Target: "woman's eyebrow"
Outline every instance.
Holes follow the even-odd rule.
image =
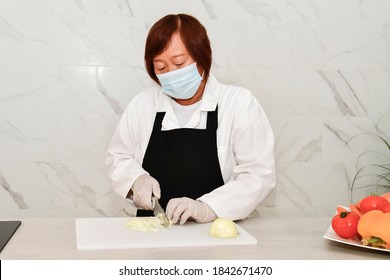
[[[182,54],[177,54],[170,57],[171,58],[176,58],[181,57],[187,55],[184,53],[180,53]],[[163,60],[161,59],[153,59],[153,62],[163,62]]]
[[[177,54],[172,56],[172,58],[176,58],[179,57],[187,55],[184,53],[180,53],[182,54]]]

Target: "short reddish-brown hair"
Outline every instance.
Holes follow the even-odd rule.
[[[150,77],[159,84],[160,84],[154,70],[153,59],[164,51],[170,42],[173,34],[178,31],[184,44],[190,55],[204,71],[204,78],[207,80],[210,71],[212,60],[212,52],[209,39],[205,28],[195,17],[184,14],[169,14],[157,21],[151,28],[148,34],[145,47],[145,67]]]

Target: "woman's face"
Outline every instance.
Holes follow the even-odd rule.
[[[155,74],[161,74],[179,69],[195,62],[193,58],[190,55],[187,49],[182,41],[179,33],[175,32],[172,36],[170,43],[164,51],[160,54],[155,57],[153,61],[154,68]],[[199,72],[199,65],[198,70]]]
[[[157,75],[173,71],[182,68],[195,62],[195,61],[190,55],[187,49],[182,41],[180,36],[178,32],[175,32],[172,36],[170,43],[164,51],[153,59],[154,70]],[[206,81],[207,80],[203,79],[196,93],[192,98],[183,100],[175,99],[176,102],[182,105],[190,105],[195,103],[201,99],[202,97]],[[203,69],[199,65],[197,65],[198,72],[202,77]]]

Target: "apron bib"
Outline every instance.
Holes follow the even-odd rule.
[[[153,177],[159,182],[161,190],[160,204],[165,209],[169,200],[173,198],[187,197],[195,199],[223,185],[224,183],[218,159],[217,146],[218,108],[214,111],[208,112],[206,129],[194,129],[186,128],[162,131],[162,121],[166,112],[158,112],[155,118],[153,129],[144,158],[142,167]],[[138,210],[137,215],[142,216],[149,215],[153,215],[153,211]]]

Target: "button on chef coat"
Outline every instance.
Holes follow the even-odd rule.
[[[125,110],[114,133],[107,150],[106,164],[108,168],[108,176],[115,192],[121,196],[126,197],[135,180],[141,175],[147,173],[142,167],[143,160],[149,141],[153,127],[155,117],[157,112],[166,112],[162,123],[162,130],[168,130],[184,128],[206,129],[207,112],[215,110],[218,104],[218,122],[217,139],[218,157],[224,182],[224,185],[198,198],[210,206],[218,217],[224,217],[237,220],[246,218],[269,193],[275,187],[275,171],[274,138],[271,126],[261,106],[252,94],[246,89],[236,86],[222,84],[211,74],[208,79],[202,98],[202,102],[188,123],[184,126],[180,126],[173,108],[173,100],[162,92],[160,85],[144,90],[134,97]]]

